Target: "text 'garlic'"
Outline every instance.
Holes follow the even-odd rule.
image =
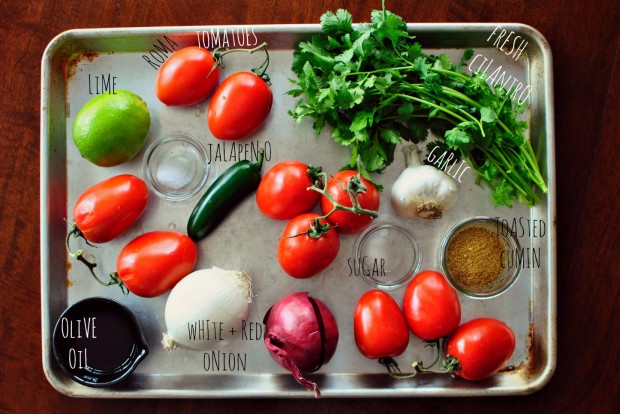
[[[403,217],[417,217],[427,219],[440,219],[444,211],[453,207],[457,200],[457,186],[453,178],[441,170],[429,165],[425,165],[421,163],[417,146],[409,145],[402,148],[405,155],[406,166],[392,186],[391,193],[391,204],[396,213]]]

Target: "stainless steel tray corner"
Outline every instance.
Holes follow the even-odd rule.
[[[81,160],[71,140],[70,129],[76,111],[89,99],[88,75],[111,74],[117,77],[119,88],[130,89],[145,98],[154,119],[148,142],[165,133],[181,131],[191,133],[205,144],[218,145],[204,124],[205,102],[186,110],[163,107],[155,97],[153,87],[156,71],[149,63],[164,59],[170,50],[207,41],[213,46],[216,33],[241,33],[245,38],[269,43],[275,104],[266,126],[245,142],[249,145],[270,145],[272,153],[266,167],[282,159],[295,158],[322,166],[330,172],[338,169],[347,155],[328,139],[317,139],[309,122],[296,126],[287,113],[296,100],[284,94],[290,87],[292,51],[298,42],[321,30],[318,25],[260,25],[252,26],[209,26],[70,30],[53,39],[42,57],[41,102],[41,315],[43,371],[52,385],[60,392],[75,397],[110,398],[177,398],[314,397],[295,382],[291,375],[272,361],[260,340],[237,343],[230,351],[249,356],[245,371],[216,372],[205,370],[205,353],[181,350],[168,353],[159,344],[163,328],[163,308],[166,296],[147,300],[98,286],[66,255],[64,241],[73,203],[83,190],[112,174],[126,172],[141,176],[141,156],[119,167],[100,169]],[[351,315],[356,300],[370,287],[361,278],[347,277],[346,258],[350,256],[354,237],[342,238],[338,259],[325,273],[304,281],[291,280],[279,269],[273,245],[284,225],[261,217],[251,199],[245,200],[236,213],[260,230],[251,242],[256,254],[247,258],[228,254],[229,235],[244,231],[242,220],[228,220],[211,236],[208,250],[199,245],[199,267],[243,268],[253,276],[257,298],[252,306],[250,320],[259,323],[266,310],[281,296],[295,290],[306,290],[327,303],[337,316],[341,337],[334,359],[311,377],[319,383],[323,397],[479,396],[528,394],[542,388],[554,373],[557,355],[556,345],[556,205],[552,59],[549,44],[537,30],[525,25],[509,23],[490,24],[409,24],[409,29],[427,49],[458,55],[464,48],[474,48],[532,86],[527,116],[530,123],[529,138],[541,161],[550,191],[540,205],[530,209],[516,205],[512,210],[492,207],[486,189],[470,184],[456,209],[434,224],[405,220],[426,241],[422,268],[438,268],[436,253],[443,233],[455,223],[470,216],[482,214],[543,220],[548,224],[545,240],[528,240],[542,249],[542,266],[525,270],[510,291],[497,298],[479,302],[462,298],[463,320],[488,314],[513,323],[518,345],[507,369],[483,382],[469,382],[442,376],[432,376],[402,381],[392,380],[376,362],[361,357],[353,341]],[[108,389],[93,389],[76,384],[65,375],[54,360],[51,348],[51,332],[62,310],[83,297],[108,296],[127,304],[141,322],[151,353],[127,381]],[[96,250],[103,271],[113,270],[117,250],[131,238],[143,232],[171,225],[181,230],[196,198],[175,205],[152,196],[145,218],[122,238]],[[518,61],[511,60],[487,40],[497,26],[528,41],[526,52]],[[420,342],[413,337],[407,352],[397,359],[403,368],[412,361],[431,358]],[[387,182],[395,178],[402,167],[397,161],[380,177]],[[231,159],[213,163],[209,182],[231,163]],[[390,210],[386,194],[382,194],[382,218],[397,219]],[[249,66],[230,60],[222,76]],[[404,289],[391,292],[399,301]],[[320,153],[315,150],[318,144],[326,150]]]

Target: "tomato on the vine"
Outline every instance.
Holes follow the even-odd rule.
[[[314,172],[320,170],[299,161],[283,161],[276,164],[264,174],[257,190],[256,197],[258,207],[262,213],[271,218],[279,220],[286,219],[291,219],[298,215],[312,210],[317,204],[321,194],[308,188],[317,182],[318,178]]]
[[[197,248],[193,241],[186,235],[171,231],[154,231],[140,235],[128,243],[121,251],[117,259],[117,275],[128,290],[139,296],[146,297],[154,297],[160,295],[169,290],[179,281],[193,270],[197,257]]]
[[[79,196],[74,206],[73,213],[75,224],[85,239],[94,243],[104,243],[112,240],[124,232],[140,218],[146,207],[148,199],[148,189],[143,180],[135,176],[127,174],[122,174],[107,179],[89,188]]]
[[[357,347],[364,356],[371,359],[387,358],[397,356],[403,353],[409,344],[409,331],[403,315],[396,301],[385,291],[375,289],[367,292],[358,300],[354,313],[354,336]]]
[[[319,235],[313,227],[320,216],[315,213],[304,213],[290,220],[283,232],[279,240],[277,254],[278,261],[285,272],[295,278],[308,278],[317,274],[329,266],[337,256],[340,245],[340,239],[338,233],[321,218],[320,223]]]
[[[161,66],[158,70],[155,87],[156,95],[161,102],[170,106],[185,106],[195,104],[207,98],[213,91],[219,82],[220,68],[213,56],[207,49],[196,46],[190,46],[175,51]]]
[[[453,357],[459,364],[454,374],[468,380],[480,380],[490,377],[500,370],[513,354],[515,347],[515,334],[504,322],[491,318],[478,318],[467,322],[460,326],[453,334],[448,341],[446,350],[448,358]]]
[[[451,333],[459,326],[461,318],[461,310],[459,298],[456,292],[441,273],[435,271],[427,270],[418,273],[406,288],[403,299],[403,311],[408,325],[414,335],[423,340],[430,341],[439,339]]]
[[[259,76],[251,72],[238,72],[227,77],[215,91],[208,109],[207,120],[211,133],[217,138],[224,140],[236,140],[244,138],[255,132],[265,121],[270,112],[273,101],[273,94],[268,84]]]
[[[370,224],[373,218],[366,214],[357,214],[352,212],[339,210],[333,213],[328,217],[328,221],[336,226],[337,231],[341,233],[348,234],[359,232]],[[342,170],[333,175],[328,181],[326,185],[326,191],[337,203],[350,208],[353,204],[350,196],[346,189],[349,183],[354,177],[358,176],[358,172],[354,170]],[[359,192],[357,196],[361,208],[374,211],[378,211],[380,203],[380,195],[376,186],[371,182],[360,176],[360,183],[365,189],[365,191]],[[325,215],[333,209],[333,203],[325,196],[321,196],[321,210]]]

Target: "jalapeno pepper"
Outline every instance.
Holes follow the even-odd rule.
[[[190,215],[187,227],[188,236],[195,241],[201,240],[214,230],[232,209],[236,205],[257,189],[261,179],[261,170],[265,152],[261,149],[256,164],[246,160],[238,161],[222,173],[212,184],[198,202]]]

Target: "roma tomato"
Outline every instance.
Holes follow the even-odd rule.
[[[197,249],[193,241],[186,235],[170,231],[153,231],[136,237],[123,248],[117,259],[117,274],[128,290],[139,296],[146,297],[154,297],[160,295],[169,290],[180,280],[192,271],[197,259]]]
[[[316,206],[321,195],[315,191],[307,189],[319,179],[315,172],[317,169],[299,161],[283,161],[276,164],[263,176],[256,193],[257,205],[261,212],[270,218],[280,220],[293,218],[300,214],[308,212]]]
[[[366,214],[358,214],[346,211],[336,211],[328,217],[328,221],[336,226],[337,231],[341,233],[348,234],[359,232],[371,223],[372,217]],[[350,196],[346,189],[351,179],[359,174],[354,170],[344,170],[336,173],[329,179],[326,188],[327,193],[338,203],[346,207],[352,207],[352,202]],[[361,176],[360,184],[365,187],[366,191],[358,194],[359,206],[368,210],[378,211],[380,203],[380,197],[379,192],[375,185]],[[332,202],[326,197],[322,195],[321,200],[321,210],[325,215],[332,210],[333,206]]]
[[[340,245],[339,234],[331,227],[318,237],[312,237],[307,233],[319,216],[315,213],[306,213],[293,218],[286,226],[279,240],[277,255],[278,261],[285,272],[295,278],[304,279],[315,275],[329,266],[337,256]],[[325,221],[321,219],[321,224],[326,225]]]
[[[155,87],[156,95],[161,102],[170,106],[181,106],[192,105],[205,99],[213,92],[219,81],[220,69],[212,55],[207,49],[196,46],[190,46],[176,51],[166,60],[158,70]]]
[[[515,337],[513,331],[503,322],[490,318],[478,318],[467,322],[460,326],[449,339],[446,350],[448,358],[453,357],[458,363],[458,369],[454,374],[468,380],[481,380],[496,374],[509,359],[514,351],[515,345]]]
[[[396,301],[385,291],[375,289],[367,292],[358,300],[354,313],[354,336],[358,350],[367,358],[374,359],[394,357],[403,353],[409,344],[409,332],[403,315]]]
[[[403,311],[408,325],[414,335],[423,340],[430,341],[439,339],[453,332],[459,326],[461,318],[461,308],[457,293],[449,284],[441,273],[428,270],[418,273],[406,288],[403,299]]]
[[[73,216],[75,224],[85,238],[89,241],[95,243],[104,243],[112,240],[121,234],[134,224],[144,212],[148,199],[148,190],[144,181],[134,175],[124,174],[109,178],[91,187],[81,194],[74,205]]]
[[[244,138],[252,134],[263,124],[270,112],[273,100],[272,91],[265,81],[255,74],[250,72],[237,72],[226,78],[216,90],[211,100],[207,115],[208,125],[212,134],[217,138],[224,140],[236,140]]]

